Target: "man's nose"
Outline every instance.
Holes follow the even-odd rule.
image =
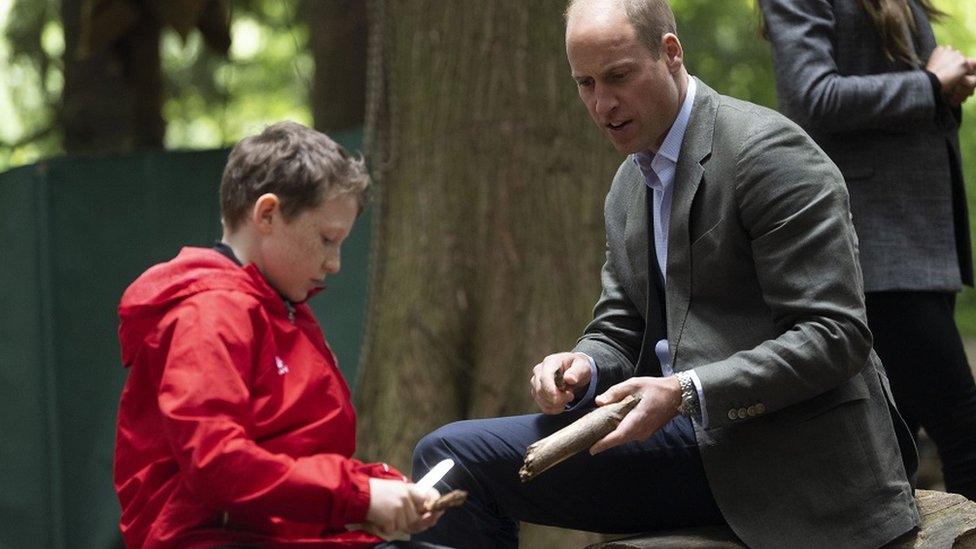
[[[594,90],[595,104],[596,113],[602,117],[606,117],[615,109],[618,104],[615,94],[605,86],[597,85]]]

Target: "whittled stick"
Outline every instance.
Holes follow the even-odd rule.
[[[430,500],[424,503],[423,512],[435,512],[444,510],[449,508],[461,506],[467,500],[468,492],[461,490],[454,490],[437,498]]]
[[[639,396],[629,395],[620,401],[597,408],[564,428],[530,445],[527,449],[523,465],[519,471],[519,477],[522,482],[528,482],[543,472],[583,450],[588,448],[614,430],[627,413],[634,408],[640,400]]]
[[[564,379],[564,373],[562,369],[557,369],[554,374],[554,382],[556,386],[559,391],[567,391],[568,387]]]

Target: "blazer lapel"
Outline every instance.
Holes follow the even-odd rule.
[[[677,362],[681,339],[691,297],[691,257],[689,228],[691,207],[704,173],[702,162],[711,152],[716,111],[719,98],[716,92],[698,80],[698,88],[676,168],[669,232],[666,290],[668,336],[672,365],[678,372]]]
[[[635,165],[627,173],[627,183],[630,191],[625,229],[625,241],[627,256],[630,260],[633,275],[636,279],[633,284],[639,300],[635,303],[642,304],[645,308],[645,319],[648,296],[649,269],[648,260],[648,214],[645,196],[646,186],[639,171]]]

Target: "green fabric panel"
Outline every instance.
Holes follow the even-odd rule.
[[[54,371],[47,297],[47,278],[44,274],[47,257],[45,211],[46,190],[42,167],[24,167],[6,173],[0,179],[0,202],[6,206],[7,213],[0,217],[0,289],[0,396],[0,525],[0,547],[61,547],[61,506],[54,493],[59,492],[60,471],[57,465],[57,429],[51,381]]]
[[[123,290],[149,266],[173,258],[183,245],[209,246],[220,237],[218,193],[220,176],[229,150],[135,154],[126,156],[62,158],[0,174],[0,197],[10,210],[0,223],[0,248],[5,265],[0,271],[0,306],[5,313],[0,323],[0,501],[0,547],[57,547],[104,548],[118,546],[118,505],[111,476],[117,403],[126,374],[120,363],[117,339],[117,306]],[[368,213],[361,218],[343,248],[342,273],[329,280],[328,291],[310,301],[348,379],[353,381],[359,354],[366,296],[369,225]],[[347,148],[358,149],[362,132],[333,136]]]
[[[110,548],[117,538],[118,507],[111,476],[114,447],[114,423],[125,372],[120,363],[117,339],[117,304],[124,288],[151,264],[172,258],[184,244],[207,246],[219,236],[219,218],[214,180],[218,182],[227,153],[202,152],[198,153],[155,153],[109,158],[75,158],[50,162],[48,172],[53,308],[57,371],[57,396],[61,446],[60,465],[63,472],[61,495],[65,512],[65,534],[72,547]]]

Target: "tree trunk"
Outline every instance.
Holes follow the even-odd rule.
[[[87,51],[82,42],[82,16],[84,0],[62,0],[61,11],[65,34],[63,109],[64,145],[68,153],[119,152],[151,148],[162,148],[165,128],[162,116],[162,80],[159,51],[160,25],[153,17],[146,15],[125,22],[132,26],[121,40],[110,48]]]
[[[379,180],[372,287],[358,391],[360,455],[372,459],[384,459],[408,472],[413,445],[426,433],[454,419],[534,412],[527,386],[532,367],[547,354],[570,349],[586,323],[600,291],[599,272],[604,259],[603,200],[620,159],[590,121],[577,97],[564,52],[563,3],[498,0],[476,2],[376,1],[371,4],[370,98],[367,132],[372,148],[370,157]]]
[[[364,118],[366,87],[366,55],[367,51],[366,4],[363,0],[313,0],[305,4],[310,33],[310,45],[316,68],[312,85],[311,100],[315,128],[326,132],[348,130],[362,126]]]

